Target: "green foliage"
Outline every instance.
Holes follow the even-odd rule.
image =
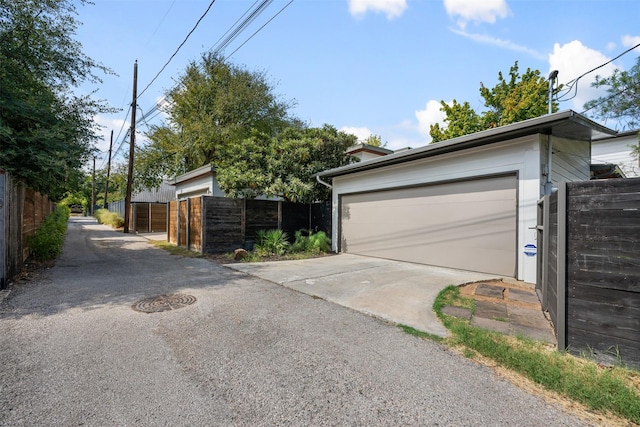
[[[121,216],[114,212],[111,212],[106,209],[98,209],[94,215],[100,224],[108,225],[114,228],[121,228],[124,224],[124,220]]]
[[[610,77],[604,78],[597,76],[592,86],[598,88],[606,88],[607,95],[588,102],[584,105],[585,110],[592,111],[592,115],[603,120],[613,120],[623,122],[628,129],[636,129],[640,124],[640,57],[638,57],[634,66],[628,71],[622,71],[617,68]],[[636,151],[640,149],[636,147]]]
[[[316,254],[329,252],[331,249],[331,239],[322,231],[315,233],[309,233],[306,236],[301,229],[295,232],[295,240],[288,250],[289,253],[300,253],[302,252],[312,254]]]
[[[538,117],[548,113],[548,81],[536,70],[527,69],[524,74],[520,75],[517,61],[510,69],[508,79],[499,72],[497,85],[491,89],[487,88],[481,82],[480,93],[485,102],[484,106],[488,109],[481,113],[477,113],[468,102],[460,103],[454,99],[452,106],[441,100],[441,109],[446,115],[444,128],[437,124],[431,126],[430,133],[433,143],[473,133],[480,131],[522,121],[528,119]],[[557,111],[558,104],[553,102],[553,111]]]
[[[165,175],[175,176],[210,163],[219,164],[224,149],[230,145],[236,145],[255,132],[272,137],[292,123],[287,113],[292,103],[279,100],[264,72],[252,72],[227,62],[215,55],[208,53],[203,55],[199,62],[194,61],[188,65],[177,86],[167,93],[168,105],[164,112],[168,115],[168,123],[150,128],[148,136],[152,143],[140,149],[136,157],[136,170],[138,180],[143,186],[156,187]]]
[[[64,237],[67,227],[67,222],[70,214],[68,206],[59,205],[54,212],[49,215],[39,226],[34,236],[28,237],[27,242],[32,254],[36,259],[43,260],[55,259],[62,251],[64,241]]]
[[[452,337],[447,339],[448,343],[465,348],[468,354],[475,352],[523,375],[546,388],[583,404],[594,410],[609,411],[614,414],[625,418],[634,423],[640,423],[640,391],[637,386],[637,374],[622,368],[601,368],[595,362],[581,360],[568,354],[549,350],[542,343],[515,337],[510,337],[494,332],[471,326],[468,321],[443,314],[442,309],[445,305],[468,306],[468,299],[461,296],[459,288],[450,285],[440,293],[436,299],[433,308],[442,322],[452,333]]]
[[[370,146],[381,147],[385,147],[387,143],[383,143],[380,135],[376,135],[372,134],[364,140],[364,143],[370,145]]]
[[[97,130],[93,118],[97,113],[111,111],[102,102],[93,100],[90,96],[73,96],[70,90],[84,82],[95,83],[100,81],[94,71],[109,73],[108,69],[82,53],[80,44],[72,38],[78,26],[74,17],[76,4],[86,4],[85,0],[74,1],[68,0],[0,0],[0,147],[0,165],[14,176],[29,186],[53,199],[60,199],[67,190],[77,188],[82,178],[82,166],[92,153]]]
[[[241,143],[226,147],[223,157],[218,164],[217,177],[220,187],[228,197],[252,198],[261,195],[281,197],[287,201],[300,202],[311,202],[329,199],[330,190],[316,181],[312,175],[326,169],[347,165],[355,159],[345,155],[346,149],[356,143],[356,136],[339,131],[330,125],[325,125],[321,128],[288,127],[277,136],[271,137],[262,133],[255,133]]]
[[[269,231],[259,230],[257,233],[254,251],[263,256],[269,256],[271,255],[280,256],[284,254],[289,245],[287,233],[279,229],[267,230]]]

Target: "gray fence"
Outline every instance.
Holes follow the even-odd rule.
[[[536,286],[544,307],[548,311],[556,329],[559,348],[578,354],[589,354],[604,363],[621,363],[640,369],[640,178],[628,179],[561,183],[557,192],[543,199],[539,212],[539,232],[541,237],[542,255],[539,259],[539,279]]]

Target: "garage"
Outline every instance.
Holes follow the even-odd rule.
[[[502,275],[516,277],[517,186],[518,182],[516,174],[504,175],[409,187],[340,195],[340,251],[349,253]]]

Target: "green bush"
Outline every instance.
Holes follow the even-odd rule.
[[[54,258],[61,253],[64,241],[64,237],[67,227],[67,222],[70,214],[67,206],[58,206],[55,211],[48,216],[40,225],[36,231],[35,235],[28,238],[27,242],[32,254],[36,259],[43,260],[48,260]]]
[[[329,252],[331,249],[331,241],[322,230],[316,233],[312,233],[307,236],[303,235],[303,231],[300,230],[295,232],[295,240],[288,252],[295,253],[302,252],[314,254]]]
[[[110,226],[114,228],[121,228],[124,224],[124,220],[121,216],[114,212],[111,212],[106,209],[100,209],[95,212],[94,216],[95,216],[99,223]]]
[[[279,256],[283,255],[289,246],[288,237],[287,233],[281,230],[275,229],[269,231],[259,230],[256,237],[255,252],[262,256],[276,255]]]

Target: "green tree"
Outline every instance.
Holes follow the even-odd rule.
[[[230,197],[252,198],[261,195],[282,197],[284,200],[296,202],[310,202],[322,200],[328,200],[330,193],[329,189],[315,180],[312,175],[326,169],[343,166],[355,161],[353,157],[344,155],[346,150],[357,142],[357,137],[337,130],[334,126],[326,125],[320,128],[289,127],[275,137],[256,132],[240,144],[226,146],[224,159],[220,163],[217,169],[217,179],[222,190]]]
[[[93,117],[100,112],[112,111],[101,102],[93,100],[90,96],[74,96],[71,91],[83,82],[100,83],[98,72],[110,73],[108,69],[82,53],[81,45],[72,38],[79,24],[74,17],[76,4],[84,5],[87,0],[0,0],[0,165],[25,184],[55,199],[61,198],[68,189],[78,187],[83,179],[82,167],[90,156],[97,136]]]
[[[548,81],[536,70],[527,69],[524,74],[520,75],[517,61],[510,69],[508,78],[504,77],[501,71],[498,75],[498,83],[490,89],[480,83],[480,94],[484,100],[485,111],[478,113],[466,102],[461,104],[454,100],[451,106],[441,100],[441,109],[446,115],[444,128],[436,124],[431,126],[430,132],[433,142],[454,138],[460,136],[541,116],[548,112]],[[557,111],[558,105],[555,101],[552,110]]]
[[[371,146],[384,148],[386,145],[386,143],[383,143],[382,140],[381,136],[373,134],[369,136],[364,140],[364,143],[369,145]]]
[[[218,56],[209,53],[202,56],[201,61],[189,63],[177,86],[168,92],[165,111],[168,115],[167,123],[152,127],[148,133],[150,144],[140,150],[136,159],[136,168],[139,181],[146,186],[156,186],[165,175],[176,175],[210,163],[218,164],[225,147],[239,143],[255,132],[272,137],[291,124],[292,120],[287,113],[293,103],[282,101],[276,96],[274,88],[263,72],[253,72],[226,62]]]
[[[585,110],[595,117],[604,120],[612,120],[620,123],[625,127],[632,129],[637,129],[640,125],[640,57],[638,57],[634,66],[628,71],[622,71],[617,68],[610,77],[604,78],[597,76],[592,86],[598,88],[606,88],[606,95],[588,102],[584,105]],[[640,140],[639,143],[632,147],[636,157],[640,156]]]

